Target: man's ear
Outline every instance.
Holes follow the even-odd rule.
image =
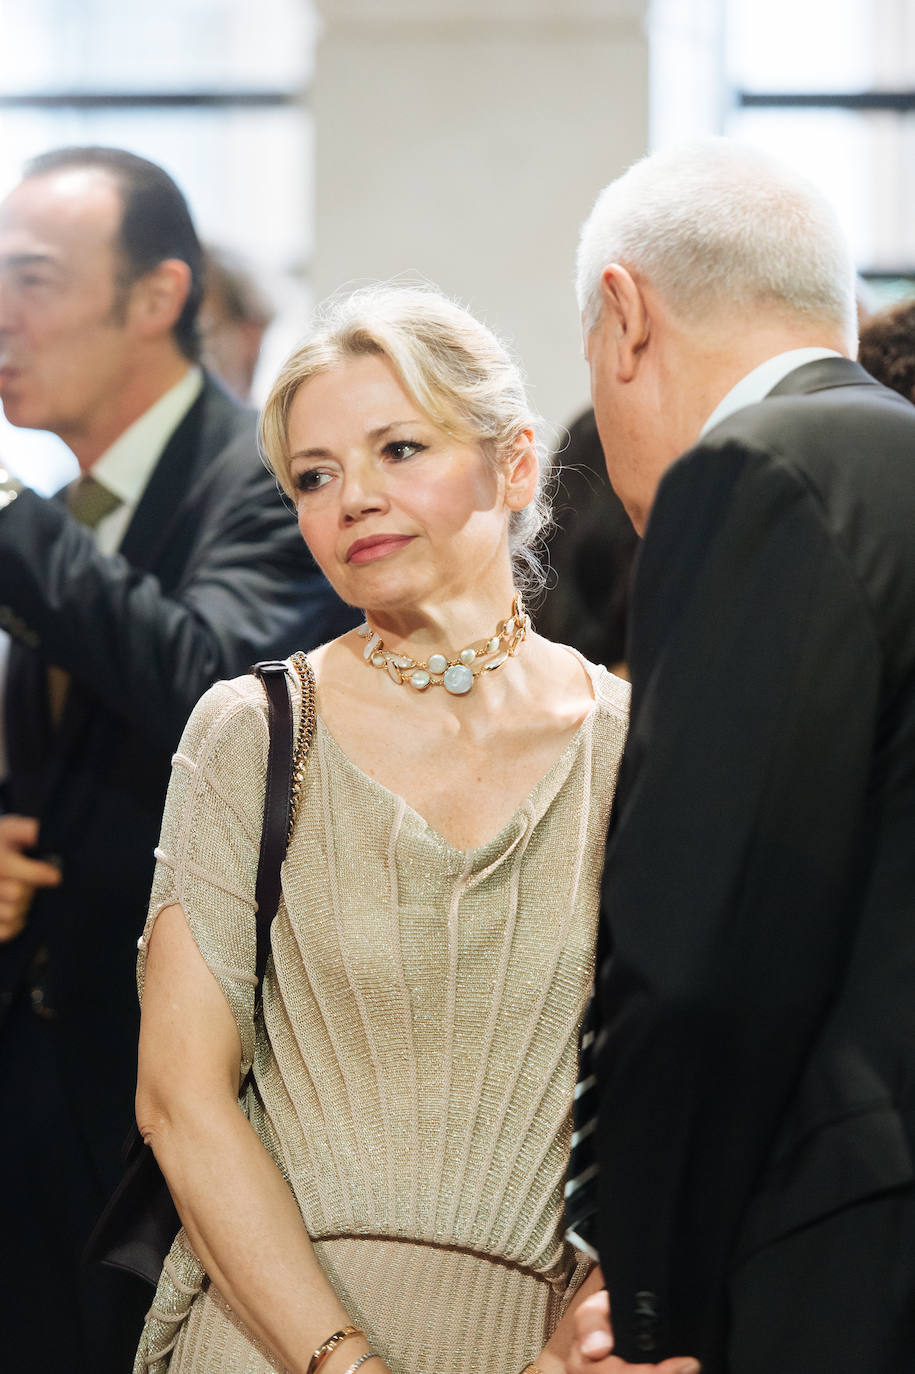
[[[616,344],[618,381],[628,382],[633,379],[643,350],[648,341],[650,333],[650,321],[644,297],[638,283],[627,269],[620,264],[614,263],[605,267],[601,276],[601,289],[603,308],[608,325]]]
[[[513,510],[523,510],[533,500],[537,490],[539,475],[539,464],[532,429],[528,428],[521,431],[512,445],[508,453],[505,466],[505,500],[508,507]]]
[[[129,314],[142,336],[149,338],[170,333],[179,319],[190,291],[192,275],[188,264],[179,259],[165,259],[133,283]]]

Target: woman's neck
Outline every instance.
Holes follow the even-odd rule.
[[[450,660],[458,657],[462,650],[487,640],[497,633],[500,626],[512,613],[514,591],[510,587],[497,593],[477,593],[431,604],[414,606],[407,611],[384,609],[366,611],[366,620],[373,631],[381,637],[387,650],[423,661],[431,654],[441,654]]]

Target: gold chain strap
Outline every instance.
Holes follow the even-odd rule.
[[[287,844],[291,838],[303,789],[306,764],[316,727],[316,687],[314,673],[310,663],[304,652],[298,650],[290,659],[298,680],[300,697],[300,715],[293,756],[290,796],[290,808]]]

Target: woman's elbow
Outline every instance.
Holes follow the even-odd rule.
[[[145,1143],[157,1153],[157,1145],[173,1131],[181,1111],[176,1109],[175,1096],[163,1089],[162,1085],[141,1075],[138,1080],[135,1098],[135,1116],[138,1129]]]

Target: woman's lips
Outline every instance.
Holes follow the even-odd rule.
[[[389,534],[373,536],[355,541],[348,549],[346,555],[346,561],[352,563],[366,563],[387,556],[412,541],[413,536]]]

